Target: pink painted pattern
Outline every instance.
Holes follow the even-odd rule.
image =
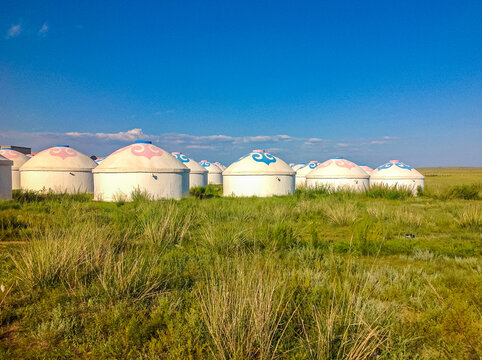
[[[12,150],[7,150],[3,149],[5,150],[0,150],[0,154],[8,159],[14,159],[19,157],[19,155],[16,151]]]
[[[357,165],[345,159],[330,159],[318,165],[317,168],[324,168],[329,166],[333,164],[337,166],[342,167],[349,169],[356,167]]]
[[[163,155],[163,151],[159,148],[154,145],[150,144],[138,143],[140,144],[133,144],[120,149],[111,154],[114,155],[124,151],[128,149],[130,149],[132,154],[135,156],[143,156],[149,159],[150,159],[156,156],[161,156]]]
[[[74,150],[70,148],[66,147],[54,147],[49,150],[49,154],[52,156],[56,156],[62,158],[62,160],[66,160],[64,159],[71,157],[75,157],[77,156],[77,152]]]

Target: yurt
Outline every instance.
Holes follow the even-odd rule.
[[[418,187],[424,188],[424,176],[415,169],[398,160],[390,160],[390,161],[380,166],[374,170],[370,176],[370,186],[382,185],[392,187],[405,188],[410,189],[416,196]]]
[[[364,171],[370,175],[373,171],[374,170],[370,167],[366,165],[362,164],[358,164],[358,166],[364,170]]]
[[[295,171],[296,171],[305,166],[306,166],[306,163],[300,163],[296,164],[291,168]]]
[[[335,157],[320,164],[306,176],[306,183],[308,188],[327,187],[336,190],[340,190],[344,189],[356,191],[363,191],[369,188],[369,175],[356,164],[348,160],[339,157]]]
[[[289,163],[289,165],[292,169],[295,165],[295,163]]]
[[[30,159],[22,153],[12,149],[11,147],[2,147],[0,151],[0,155],[12,161],[13,162],[12,171],[12,190],[21,189],[20,182],[20,173],[19,168]]]
[[[130,201],[135,193],[143,194],[152,199],[178,199],[189,194],[189,169],[174,156],[148,141],[136,141],[135,143],[121,148],[108,156],[93,170],[94,178],[94,199],[100,201]]]
[[[200,165],[204,167],[208,172],[208,184],[223,184],[222,170],[216,165],[206,160],[201,160]]]
[[[92,193],[94,189],[92,171],[97,165],[91,158],[67,145],[58,145],[38,153],[20,167],[20,180],[21,188],[26,190],[43,191],[51,191],[61,193],[65,192],[70,193],[82,192]]]
[[[10,160],[1,155],[0,156],[0,199],[5,200],[12,200],[12,169],[13,161]]]
[[[306,185],[306,175],[312,171],[319,163],[318,161],[314,160],[312,160],[306,165],[300,168],[296,171],[296,187],[305,187]]]
[[[223,171],[226,169],[226,166],[225,166],[219,162],[217,162],[217,161],[213,163],[217,166]]]
[[[172,154],[182,163],[190,169],[189,180],[189,188],[199,187],[202,186],[206,186],[208,182],[208,172],[205,168],[195,161],[189,158],[185,155],[180,152],[173,152]]]
[[[240,197],[245,196],[255,196],[264,197],[276,195],[288,195],[293,193],[295,189],[295,171],[287,164],[282,160],[273,155],[268,153],[263,150],[254,150],[229,166],[223,173],[223,195]]]

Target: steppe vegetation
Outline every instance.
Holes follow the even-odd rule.
[[[267,198],[222,198],[217,187],[197,188],[191,197],[178,201],[150,201],[140,195],[131,203],[94,203],[88,195],[44,195],[16,191],[13,201],[0,203],[0,358],[45,359],[83,358],[89,359],[479,359],[482,355],[482,169],[421,169],[426,176],[426,190],[415,198],[408,192],[378,188],[362,194],[298,190],[294,196]]]

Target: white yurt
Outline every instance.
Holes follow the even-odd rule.
[[[152,199],[178,199],[189,194],[189,169],[174,156],[148,141],[136,141],[135,143],[122,148],[114,152],[107,157],[93,170],[94,178],[94,199],[101,201],[132,201],[132,195],[138,193],[144,194]]]
[[[418,187],[424,188],[424,176],[414,168],[398,160],[390,160],[390,161],[380,166],[373,171],[370,176],[370,186],[382,185],[392,187],[405,188],[410,189],[416,196]]]
[[[366,172],[370,175],[373,171],[374,170],[370,167],[366,165],[362,164],[358,164],[359,168],[360,167]]]
[[[208,185],[208,172],[205,168],[195,161],[189,158],[185,155],[180,152],[173,152],[172,154],[182,163],[190,169],[189,180],[189,188],[204,186]]]
[[[92,171],[97,165],[91,158],[67,145],[58,145],[38,153],[20,167],[20,178],[21,188],[26,190],[43,191],[51,191],[61,193],[65,192],[70,193],[92,193],[94,189]]]
[[[296,187],[305,187],[306,185],[306,175],[312,171],[319,163],[318,161],[314,160],[312,160],[306,165],[300,168],[296,171]]]
[[[226,169],[226,166],[225,166],[219,162],[215,161],[217,162],[212,162],[217,166],[223,171]]]
[[[294,171],[296,171],[305,166],[306,166],[306,163],[299,163],[292,166],[292,167]]]
[[[282,160],[273,155],[268,153],[263,150],[254,150],[229,166],[223,173],[223,196],[255,196],[264,197],[276,195],[288,195],[293,193],[295,189],[295,171],[287,164]]]
[[[11,147],[2,147],[0,151],[0,155],[12,161],[13,162],[12,171],[12,190],[21,189],[20,182],[20,173],[19,168],[30,159],[22,153],[12,149]]]
[[[204,167],[208,172],[208,184],[223,184],[223,179],[222,174],[223,170],[213,163],[210,162],[206,160],[201,160],[200,165]]]
[[[344,189],[356,191],[363,191],[369,188],[369,175],[356,164],[348,160],[339,157],[335,157],[320,164],[306,176],[307,188],[314,188],[323,186],[331,188],[335,190],[340,190]]]
[[[13,161],[8,159],[1,155],[0,156],[0,199],[5,200],[12,200],[12,169]]]
[[[289,163],[289,165],[292,169],[295,165],[295,163]]]

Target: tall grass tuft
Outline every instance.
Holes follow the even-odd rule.
[[[457,211],[454,217],[455,222],[461,227],[466,228],[473,228],[477,229],[482,230],[482,206],[474,205],[469,207],[465,207]]]
[[[354,223],[360,219],[360,213],[358,207],[351,203],[340,202],[336,201],[332,201],[324,204],[324,212],[326,217],[334,224],[343,226],[350,225]]]
[[[404,200],[413,196],[412,190],[405,188],[400,188],[392,187],[385,185],[377,185],[375,186],[369,186],[371,187],[364,192],[365,196],[369,198],[383,198],[393,200]]]
[[[294,313],[291,306],[291,293],[279,270],[270,264],[263,263],[256,259],[249,259],[222,266],[216,266],[211,272],[207,273],[205,282],[197,288],[197,294],[201,307],[201,314],[211,338],[211,349],[216,359],[275,359],[279,351],[279,345]]]

